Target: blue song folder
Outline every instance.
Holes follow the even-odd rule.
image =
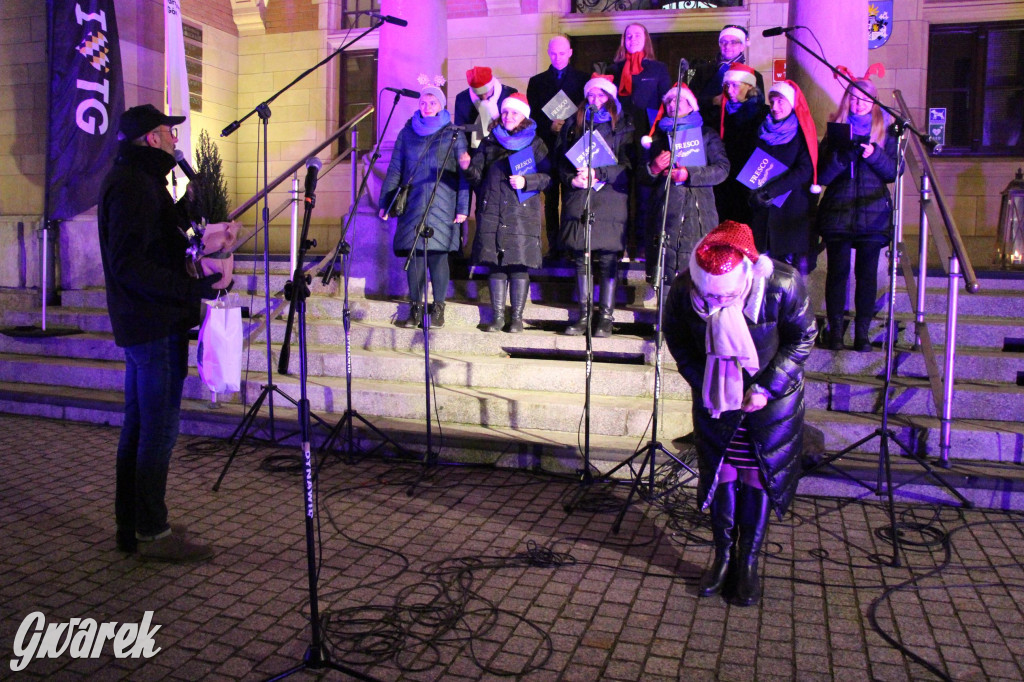
[[[740,171],[737,180],[747,187],[753,189],[757,189],[764,185],[767,181],[787,171],[789,168],[760,148],[755,148],[750,158]],[[773,199],[771,203],[777,207],[781,207],[791,192],[787,191]]]
[[[521,150],[513,153],[508,157],[510,165],[511,175],[526,175],[536,173],[536,165],[531,145]],[[538,194],[537,190],[530,191],[516,189],[516,193],[521,204],[528,199]]]
[[[674,136],[674,144],[673,167],[686,167],[707,166],[702,130],[700,127],[679,129]]]

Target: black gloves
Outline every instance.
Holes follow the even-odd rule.
[[[751,192],[749,199],[749,204],[755,208],[761,208],[768,207],[771,203],[773,198],[765,187],[761,187]]]
[[[214,286],[221,278],[221,273],[215,273],[192,281],[193,287],[191,292],[195,300],[204,299],[216,299],[220,293],[225,293],[227,289],[214,288]]]

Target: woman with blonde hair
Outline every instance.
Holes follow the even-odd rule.
[[[868,330],[875,311],[877,295],[877,270],[880,251],[889,242],[892,219],[892,202],[887,185],[897,178],[896,139],[887,133],[887,124],[882,109],[867,96],[877,96],[876,86],[865,76],[848,86],[831,121],[849,125],[849,140],[842,136],[826,136],[821,145],[821,171],[819,181],[827,187],[818,210],[817,229],[825,242],[827,255],[826,308],[828,323],[827,347],[834,351],[843,349],[844,321],[852,249],[856,251],[855,284],[854,351],[871,351]],[[880,64],[868,70],[883,75]]]

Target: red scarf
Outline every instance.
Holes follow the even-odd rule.
[[[643,50],[627,54],[623,67],[618,91],[620,96],[627,96],[632,94],[632,80],[634,75],[639,73],[643,70],[642,63],[645,54]]]

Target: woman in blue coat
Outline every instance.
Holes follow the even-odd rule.
[[[877,270],[880,251],[889,241],[892,222],[892,202],[887,185],[895,181],[897,176],[896,139],[888,134],[883,111],[862,92],[852,85],[846,90],[832,121],[850,124],[850,141],[824,140],[821,147],[822,166],[820,180],[827,188],[819,208],[817,226],[827,248],[826,309],[829,327],[827,345],[832,351],[843,348],[843,320],[846,306],[851,250],[856,250],[855,287],[854,351],[869,352],[868,328],[874,315],[877,296]],[[865,78],[854,82],[874,97],[877,92],[873,83]]]
[[[429,274],[433,293],[433,304],[430,311],[430,326],[439,328],[444,325],[445,300],[450,277],[447,254],[460,248],[461,226],[469,213],[469,191],[458,164],[459,157],[466,152],[466,139],[453,128],[443,92],[436,85],[422,88],[418,109],[399,133],[382,189],[380,219],[388,220],[393,201],[402,185],[410,184],[406,210],[398,218],[393,244],[394,255],[404,258],[415,248],[407,273],[411,302],[409,316],[397,324],[403,327],[414,328],[421,325],[424,313],[423,303],[424,271],[423,242],[416,239],[416,231],[428,209],[427,205],[439,173],[441,177],[434,200],[426,217],[425,226],[434,232],[427,240],[426,270]]]

